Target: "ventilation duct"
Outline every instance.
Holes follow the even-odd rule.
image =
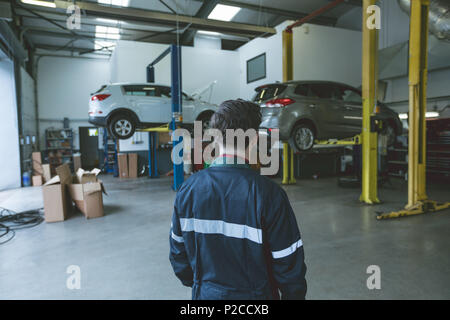
[[[429,31],[439,39],[450,41],[450,0],[430,0],[429,9]],[[398,3],[401,9],[409,15],[410,13],[410,0],[398,0]]]

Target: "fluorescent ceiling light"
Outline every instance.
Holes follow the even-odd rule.
[[[46,1],[34,0],[21,0],[22,3],[33,5],[43,6],[47,7],[56,8],[56,4],[53,2]]]
[[[426,118],[432,118],[439,117],[439,113],[437,112],[426,112],[425,115]],[[400,119],[408,119],[408,114],[406,113],[400,113],[399,116]]]
[[[98,3],[104,4],[117,6],[128,7],[129,5],[129,0],[98,0]]]
[[[236,14],[242,9],[238,7],[219,4],[218,3],[210,14],[209,13],[208,19],[211,19],[225,21],[231,21]]]
[[[221,33],[209,31],[200,30],[196,32],[199,34],[213,36],[220,36],[221,34]]]
[[[96,30],[95,35],[98,39],[99,38],[118,39],[120,39],[120,32],[119,28],[113,27],[100,26],[96,26]]]
[[[426,112],[425,117],[428,118],[439,117],[439,113],[437,112]]]

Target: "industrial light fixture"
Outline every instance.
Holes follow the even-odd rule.
[[[241,10],[241,8],[233,6],[225,5],[221,4],[217,4],[211,13],[209,14],[208,19],[211,19],[225,21],[231,21],[236,14]]]
[[[32,0],[21,0],[22,3],[33,5],[43,6],[45,7],[56,8],[56,4],[53,2],[48,1]]]
[[[124,7],[128,7],[129,5],[129,0],[98,0],[98,3],[109,5],[120,6]]]
[[[221,35],[221,33],[210,31],[208,31],[200,30],[196,32],[199,34],[211,36],[215,36],[216,37]]]
[[[426,118],[432,118],[439,117],[439,113],[437,112],[431,111],[433,112],[426,112],[425,115]],[[399,116],[399,118],[403,120],[408,119],[408,114],[406,113],[400,113]]]

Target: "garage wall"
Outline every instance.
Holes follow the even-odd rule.
[[[198,47],[182,47],[182,79],[183,91],[189,94],[200,91],[210,85],[213,81],[217,81],[212,91],[211,102],[218,104],[228,99],[235,99],[239,97],[239,52],[219,50],[205,44],[205,40],[200,44],[197,39]],[[128,41],[119,41],[111,58],[110,70],[111,82],[146,82],[146,67],[166,49],[169,45],[150,43],[143,43]],[[170,57],[167,56],[155,66],[155,82],[159,84],[170,85],[171,79]],[[144,142],[137,144],[133,144],[133,138],[120,141],[120,151],[136,151],[148,149],[148,135],[144,134],[138,139]]]
[[[70,119],[70,126],[74,131],[74,139],[75,149],[79,149],[78,126],[92,126],[87,122],[88,116],[88,106],[90,94],[99,89],[102,85],[110,82],[110,73],[109,60],[54,57],[43,57],[39,60],[37,77],[38,93],[38,105],[39,111],[41,147],[44,146],[45,129],[50,127],[59,128],[63,127],[63,118],[66,117]]]
[[[306,24],[301,27],[294,29],[294,80],[329,80],[342,82],[357,86],[361,85],[361,58],[362,34],[358,31]],[[292,22],[286,22],[276,27],[278,33],[268,38],[258,38],[239,48],[240,58],[240,79],[241,97],[249,99],[253,96],[255,88],[261,85],[278,81],[282,82],[282,31]],[[266,53],[266,78],[247,84],[246,79],[246,61],[262,53]],[[335,52],[341,52],[337,56]]]
[[[18,124],[16,92],[14,70],[14,63],[10,60],[6,58],[0,59],[0,91],[1,103],[0,148],[2,151],[0,158],[0,190],[15,188],[21,187],[20,157]]]

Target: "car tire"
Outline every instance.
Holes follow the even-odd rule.
[[[293,128],[291,136],[289,140],[290,147],[296,152],[302,152],[310,150],[314,146],[314,142],[316,138],[315,136],[315,132],[312,126],[306,123],[299,123]]]
[[[114,116],[110,122],[108,128],[110,132],[115,138],[125,140],[123,139],[128,139],[133,136],[136,130],[136,125],[132,118],[125,114],[121,114],[123,115]]]

